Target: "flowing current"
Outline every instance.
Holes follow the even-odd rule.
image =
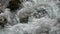
[[[1,4],[2,2],[4,9],[3,7],[4,13],[1,13],[0,16],[5,17],[6,17],[7,21],[7,23],[4,28],[4,29],[0,27],[0,34],[60,34],[60,22],[59,24],[60,20],[60,7],[59,3],[60,1],[58,0],[22,0],[25,2],[22,3],[24,7],[20,9],[18,9],[14,12],[10,12],[10,9],[6,8],[6,6],[10,0],[7,0],[3,1],[5,0],[0,0]],[[6,4],[3,3],[4,1],[5,3]],[[0,19],[1,19],[1,18],[0,17]],[[0,20],[0,22],[1,22],[1,21]],[[0,24],[0,26],[1,26],[1,25]]]

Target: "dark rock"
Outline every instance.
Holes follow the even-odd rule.
[[[3,13],[2,9],[1,11],[0,9],[0,13]]]
[[[36,11],[39,13],[43,13],[44,14],[48,12],[44,9],[42,7],[41,9]]]
[[[28,17],[23,17],[25,18],[20,18],[20,23],[28,23]]]
[[[22,2],[18,0],[12,0],[8,3],[10,4],[6,7],[9,8],[12,12],[12,10],[16,10],[20,7],[18,6],[22,7],[22,3],[21,5]]]
[[[40,18],[43,17],[47,14],[48,14],[46,10],[42,8],[38,9],[35,9],[37,12],[32,15],[36,18]]]

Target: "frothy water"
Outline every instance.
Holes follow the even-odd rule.
[[[0,27],[0,34],[60,34],[60,23],[58,21],[58,17],[60,20],[59,15],[59,8],[57,4],[54,2],[58,2],[57,1],[51,0],[24,0],[24,2],[22,4],[25,6],[23,8],[19,10],[19,9],[15,11],[17,12],[10,12],[10,9],[6,8],[4,13],[1,13],[0,16],[2,16],[6,17],[8,23],[5,25],[4,29],[1,29]],[[21,23],[21,21],[23,18],[27,18],[28,16],[28,19],[26,19],[27,21],[26,20],[27,23]],[[25,22],[25,20],[23,21]]]

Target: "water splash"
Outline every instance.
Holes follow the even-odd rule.
[[[60,25],[59,24],[57,24],[58,22],[57,22],[57,19],[58,17],[57,16],[58,15],[58,10],[60,9],[58,7],[54,1],[51,0],[25,0],[25,2],[23,2],[24,7],[22,9],[19,10],[17,10],[17,12],[14,12],[12,13],[10,12],[10,9],[5,9],[5,12],[0,14],[0,16],[2,15],[2,16],[5,16],[7,19],[8,22],[6,26],[4,29],[0,29],[0,34],[59,34],[60,31],[58,31],[58,30],[60,30],[59,27]],[[28,23],[20,23],[20,20],[22,18],[30,17],[28,18]],[[41,10],[41,8],[42,8],[46,10],[46,13],[43,14],[44,10]],[[36,12],[37,14],[35,16],[34,15]],[[41,18],[38,18],[38,16]],[[37,11],[39,10],[40,12]],[[37,18],[35,18],[37,16]],[[38,13],[40,13],[38,14]],[[9,25],[7,26],[7,25]],[[33,1],[33,2],[32,2]],[[50,1],[50,2],[49,2]],[[41,16],[41,17],[40,16]],[[56,31],[57,30],[57,31]],[[57,32],[57,33],[56,33]]]

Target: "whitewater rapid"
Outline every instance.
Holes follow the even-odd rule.
[[[10,9],[6,8],[4,13],[1,13],[0,16],[2,16],[6,17],[8,22],[5,27],[4,29],[0,29],[0,34],[60,34],[60,30],[59,32],[60,28],[59,25],[60,27],[60,23],[58,21],[58,17],[60,19],[59,15],[60,17],[59,12],[59,8],[56,4],[55,2],[57,1],[47,0],[27,0],[29,1],[25,0],[24,1],[22,4],[25,6],[23,8],[19,10],[20,9],[16,10],[17,11],[12,13],[11,14]],[[29,23],[20,23],[20,19],[25,17],[28,16],[29,17],[28,22]],[[45,9],[47,13],[42,14],[43,12],[40,13],[35,16],[33,15],[38,12],[38,10],[42,9],[40,8],[44,8]],[[42,15],[41,17],[38,16]],[[36,17],[37,15],[37,18],[34,17]]]

